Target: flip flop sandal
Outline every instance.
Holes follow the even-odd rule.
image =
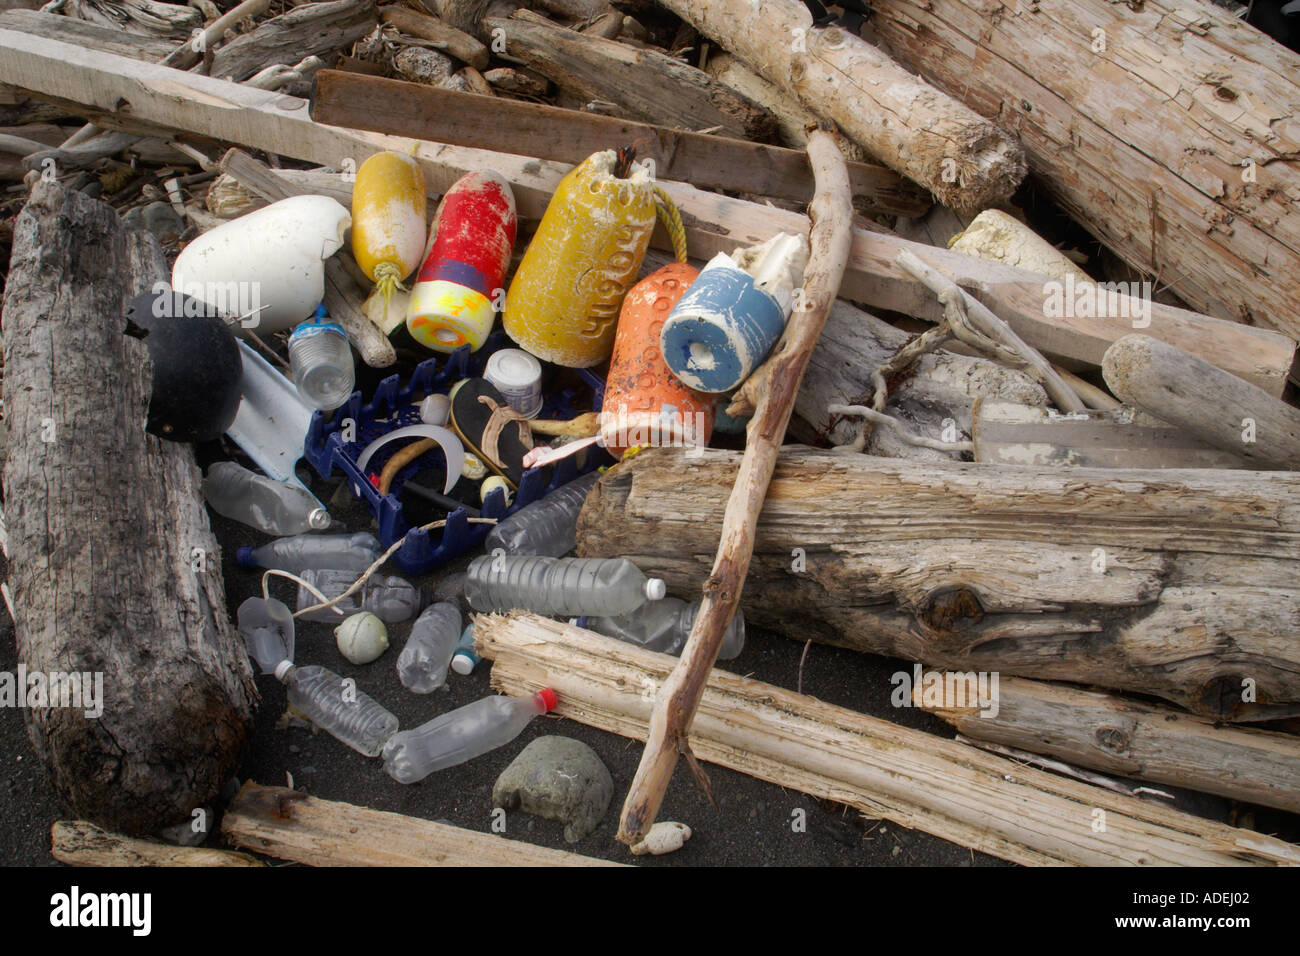
[[[451,407],[449,425],[465,444],[465,448],[486,464],[492,471],[505,479],[512,492],[517,490],[524,471],[523,458],[534,446],[530,423],[511,407],[497,389],[484,378],[464,379],[450,391]]]

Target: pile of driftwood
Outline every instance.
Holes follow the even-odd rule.
[[[1111,780],[1111,774],[1300,813],[1300,413],[1292,402],[1300,271],[1300,86],[1297,55],[1215,5],[1051,0],[1013,8],[880,0],[866,24],[816,26],[799,0],[353,0],[62,1],[0,15],[0,255],[10,262],[3,305],[9,577],[21,656],[28,667],[108,669],[121,696],[94,725],[36,711],[29,726],[61,797],[78,816],[135,835],[173,824],[213,797],[239,764],[257,691],[229,621],[219,567],[194,573],[193,555],[214,552],[191,452],[133,431],[147,391],[142,345],[120,333],[117,304],[167,275],[166,258],[203,230],[289,195],[315,192],[349,204],[354,170],[377,150],[407,151],[421,163],[433,199],[469,170],[492,169],[509,181],[527,232],[567,169],[597,149],[633,145],[680,209],[692,258],[705,259],[786,231],[810,234],[813,251],[799,310],[773,356],[729,401],[731,415],[750,418],[745,452],[652,449],[629,458],[600,481],[580,519],[579,554],[628,557],[706,605],[680,663],[530,615],[483,619],[478,639],[501,690],[558,689],[561,714],[649,742],[619,833],[632,846],[649,831],[678,755],[720,763],[1020,862],[1127,863],[1298,862],[1296,847],[1253,831],[1194,819]],[[722,633],[738,605],[756,625],[941,670],[1000,676],[996,714],[947,688],[914,701],[957,727],[955,742],[828,706],[806,696],[711,670]],[[345,251],[327,263],[326,305],[370,366],[402,361],[365,309],[370,286]],[[279,845],[270,792],[243,794],[230,828],[253,850]],[[96,456],[122,463],[113,485],[88,498],[81,463]],[[82,826],[66,832],[71,859],[101,838]],[[42,438],[49,420],[77,430],[73,444]],[[645,269],[661,265],[672,241],[659,230]],[[303,806],[332,834],[342,811]]]

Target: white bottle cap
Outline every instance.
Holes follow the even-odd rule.
[[[445,426],[449,419],[451,404],[448,396],[441,394],[432,394],[423,399],[419,406],[419,412],[421,420],[424,424],[439,426]]]
[[[450,665],[452,670],[459,675],[469,675],[474,669],[476,661],[464,653],[458,652],[453,657]]]
[[[287,674],[294,666],[292,661],[286,659],[277,664],[275,670],[275,676],[277,680],[284,682]]]
[[[493,354],[486,364],[484,376],[519,414],[527,418],[532,418],[539,412],[542,404],[541,385],[542,364],[532,355],[520,349],[502,349]]]
[[[651,578],[646,581],[645,588],[645,595],[650,600],[662,600],[666,595],[666,585],[663,579]]]

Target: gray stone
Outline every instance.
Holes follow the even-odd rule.
[[[532,741],[499,776],[493,788],[493,805],[510,811],[518,809],[544,818],[559,820],[565,824],[564,837],[567,842],[576,843],[595,829],[606,812],[613,795],[613,782],[608,770],[593,750],[585,743],[562,736],[545,736]]]

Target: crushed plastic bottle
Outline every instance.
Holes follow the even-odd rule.
[[[338,624],[345,616],[361,611],[371,612],[387,624],[408,620],[420,611],[425,602],[421,590],[401,577],[376,575],[369,578],[360,591],[349,596],[332,607],[300,615],[303,619]],[[359,576],[357,572],[328,569],[306,569],[301,574],[302,579],[325,595],[327,599],[334,599],[349,589]],[[320,603],[320,599],[306,588],[298,586],[297,610],[301,611]]]
[[[252,597],[242,602],[237,612],[237,625],[239,633],[243,637],[250,656],[258,666],[262,675],[273,675],[281,662],[293,660],[295,647],[294,619],[288,607],[278,600],[271,598]]]
[[[534,717],[547,713],[555,708],[557,700],[554,690],[547,689],[525,698],[498,696],[486,697],[436,718],[414,729],[393,735],[383,749],[385,771],[400,783],[413,784],[436,771],[460,764],[506,744],[515,738]]]
[[[291,709],[348,746],[367,757],[378,756],[398,730],[399,719],[376,701],[329,669],[318,665],[295,667],[285,660],[277,670],[277,677],[286,685]]]
[[[662,579],[648,578],[628,559],[593,558],[589,559],[502,555],[486,555],[475,559],[469,566],[465,593],[472,607],[479,611],[502,611],[519,608],[546,615],[569,616],[614,616],[630,613],[649,601],[656,601],[665,597],[666,587]]]
[[[598,472],[592,472],[567,483],[543,498],[526,506],[494,527],[487,537],[485,547],[489,555],[499,550],[508,555],[534,555],[561,557],[572,551],[576,545],[576,526],[579,513],[586,498],[600,476]]]
[[[688,603],[680,599],[671,597],[651,603],[630,614],[614,617],[583,617],[573,621],[576,625],[646,649],[676,656],[680,656],[701,606],[700,602]],[[718,656],[719,660],[729,660],[739,656],[743,649],[745,640],[745,626],[742,612],[738,609],[724,636]]]
[[[427,694],[445,684],[448,667],[454,653],[461,630],[461,616],[459,610],[451,603],[437,603],[427,608],[415,622],[408,640],[397,661],[397,670],[403,686],[416,693]]]
[[[456,646],[450,666],[454,672],[463,676],[471,674],[481,661],[475,647],[473,631],[473,625],[471,624],[465,627]]]
[[[379,543],[373,534],[363,532],[355,534],[317,535],[300,535],[282,538],[259,547],[241,547],[237,553],[237,561],[241,566],[277,569],[299,574],[306,570],[337,570],[362,572],[377,560],[381,553]]]
[[[271,535],[294,535],[327,529],[331,522],[329,514],[306,489],[259,475],[232,461],[221,461],[210,466],[202,484],[202,492],[212,511]]]

